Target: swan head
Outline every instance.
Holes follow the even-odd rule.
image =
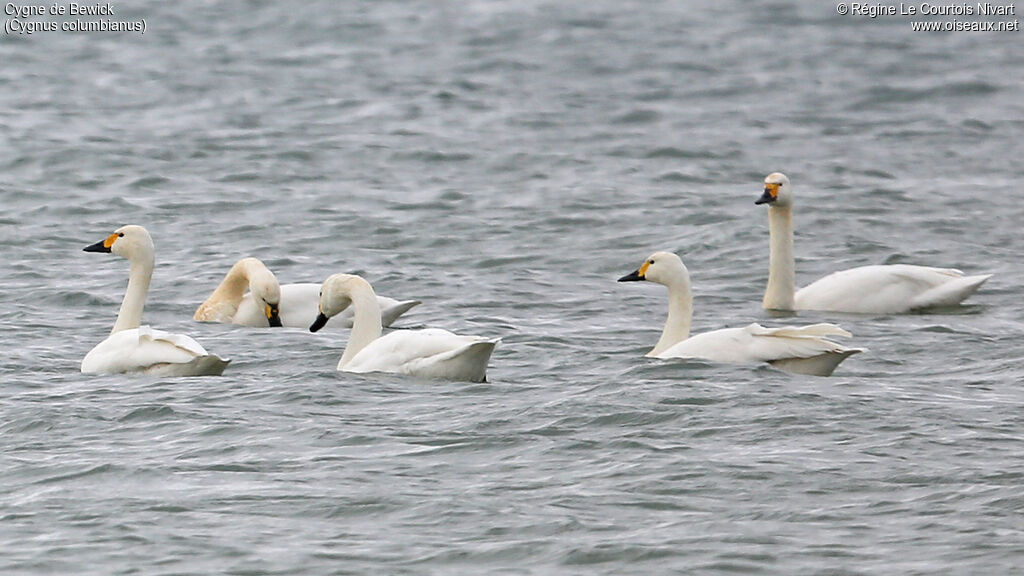
[[[142,257],[152,258],[154,253],[154,245],[151,237],[147,230],[141,226],[135,225],[127,225],[116,230],[105,239],[94,244],[87,246],[82,250],[90,252],[112,253],[130,260]]]
[[[281,296],[279,283],[273,273],[259,260],[255,258],[246,258],[239,262],[245,267],[251,295],[259,307],[265,314],[271,327],[281,327],[282,323],[279,315]]]
[[[793,198],[791,185],[788,178],[783,173],[775,172],[767,176],[764,181],[764,190],[762,195],[759,199],[755,201],[755,204],[768,204],[772,206],[783,207],[787,207],[792,205]]]
[[[358,276],[346,274],[335,274],[326,279],[322,285],[319,298],[318,315],[315,321],[310,327],[310,332],[315,332],[324,327],[330,318],[342,312],[352,304],[352,296],[353,292],[370,286],[365,280]]]
[[[668,252],[656,252],[648,257],[642,265],[635,271],[618,279],[619,282],[636,281],[651,281],[668,286],[674,285],[688,281],[688,271],[678,255]]]

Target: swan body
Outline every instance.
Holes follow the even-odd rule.
[[[797,291],[795,295],[795,309],[860,313],[891,314],[926,308],[957,305],[981,286],[991,275],[966,276],[959,270],[900,264],[863,266],[832,273]]]
[[[800,327],[766,328],[755,323],[741,328],[727,328],[689,336],[692,317],[692,296],[688,270],[677,255],[666,252],[657,252],[649,257],[641,267],[631,274],[621,277],[619,281],[651,281],[665,285],[669,291],[669,314],[660,339],[647,356],[661,359],[684,358],[702,359],[714,362],[741,364],[766,362],[786,371],[804,374],[827,376],[846,358],[863,350],[841,346],[827,338],[831,336],[850,337],[849,333],[835,325],[823,323]]]
[[[118,373],[137,372],[165,376],[220,375],[229,362],[209,353],[193,339],[187,336],[154,329],[147,326],[115,332],[91,350],[82,361],[81,368],[82,373]]]
[[[228,323],[253,327],[283,326],[305,328],[314,322],[318,313],[318,304],[321,285],[314,283],[300,283],[279,285],[277,279],[261,261],[255,258],[245,258],[235,263],[209,298],[198,307],[193,318],[198,321]],[[378,302],[381,309],[383,326],[390,326],[396,319],[421,302],[417,300],[401,301],[378,295]],[[352,327],[352,310],[346,310],[331,324],[346,328]]]
[[[795,289],[795,265],[792,215],[793,195],[789,179],[779,172],[766,176],[764,193],[755,203],[769,205],[770,248],[769,278],[762,304],[765,309],[788,310],[809,310],[857,313],[892,314],[933,307],[957,305],[973,294],[992,274],[965,276],[960,270],[900,264],[863,266],[833,273],[799,290]]]
[[[381,310],[370,283],[357,275],[335,274],[325,281],[320,292],[317,317],[309,329],[314,332],[323,327],[330,318],[351,307],[354,311],[352,330],[344,352],[337,366],[338,370],[360,373],[375,372],[398,373],[426,378],[482,382],[486,380],[486,370],[489,359],[499,339],[458,335],[442,329],[398,330],[382,336]]]
[[[84,251],[111,253],[124,257],[130,261],[129,283],[116,321],[110,335],[91,350],[81,362],[82,373],[128,373],[137,372],[170,376],[220,375],[230,361],[208,353],[200,344],[190,337],[141,326],[141,319],[154,265],[154,246],[149,233],[141,226],[130,225],[120,228],[104,240],[86,247]]]

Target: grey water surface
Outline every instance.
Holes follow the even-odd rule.
[[[0,351],[0,574],[1010,574],[1024,567],[1024,231],[1024,36],[1019,32],[912,32],[909,18],[842,16],[831,2],[430,1],[288,2],[115,2],[113,21],[145,21],[147,31],[6,33],[0,41]],[[190,315],[235,260],[260,256],[283,282],[319,282],[334,272],[362,273],[382,295],[423,300],[396,327],[432,327],[502,338],[483,385],[335,372],[348,331],[258,330],[194,323]],[[766,173],[783,170],[795,185],[798,283],[858,264],[915,263],[996,275],[962,307],[886,317],[809,313],[779,317],[760,309],[768,256],[767,213],[754,203]],[[829,378],[790,375],[768,367],[645,360],[665,318],[664,288],[615,282],[657,249],[678,252],[692,271],[696,328],[837,321],[868,351],[850,358]],[[125,260],[80,250],[126,223],[145,225],[157,244],[157,265],[144,317],[147,325],[192,335],[211,351],[233,359],[223,377],[84,376],[78,363],[112,326],[128,274]]]

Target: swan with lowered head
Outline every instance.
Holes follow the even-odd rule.
[[[622,277],[619,281],[651,281],[667,286],[669,294],[669,312],[661,337],[647,356],[661,359],[682,358],[702,359],[714,362],[741,364],[766,362],[784,371],[828,377],[845,358],[863,350],[843,346],[826,339],[830,336],[851,336],[848,332],[835,325],[823,323],[800,327],[765,328],[755,323],[742,328],[726,328],[691,336],[692,298],[689,272],[677,254],[666,252],[653,253],[635,272]]]
[[[900,264],[863,266],[832,273],[797,291],[795,283],[795,260],[793,248],[792,188],[788,178],[782,173],[772,173],[765,178],[764,192],[755,204],[768,204],[770,240],[769,278],[762,304],[765,309],[784,310],[808,310],[881,314],[902,313],[917,309],[956,305],[972,295],[992,274],[965,276],[960,270]]]
[[[88,252],[113,253],[130,261],[129,282],[117,319],[110,335],[87,354],[80,365],[82,373],[118,373],[137,372],[173,376],[220,375],[230,361],[208,353],[199,343],[186,335],[169,333],[140,325],[154,266],[154,245],[148,232],[141,226],[129,225],[118,229],[104,240],[83,248]]]
[[[319,299],[319,313],[309,329],[314,333],[322,328],[330,318],[350,307],[354,309],[353,326],[345,349],[337,366],[338,370],[360,373],[375,372],[399,373],[428,378],[485,382],[488,361],[499,339],[457,335],[443,329],[397,330],[382,336],[381,310],[371,285],[358,275],[334,274],[323,283]]]
[[[280,285],[272,272],[257,258],[249,257],[240,260],[234,264],[220,284],[197,309],[193,318],[198,321],[228,323],[256,327],[279,326],[307,328],[317,318],[320,284],[302,283]],[[382,322],[385,327],[389,326],[400,316],[421,302],[417,300],[400,301],[378,295],[378,303],[382,311]],[[348,309],[332,324],[341,327],[352,327],[352,312]]]

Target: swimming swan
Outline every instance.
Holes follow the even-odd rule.
[[[220,284],[197,309],[193,318],[198,321],[228,323],[256,327],[281,326],[305,328],[317,319],[320,284],[302,283],[280,285],[272,272],[258,258],[243,258],[235,263]],[[417,300],[400,301],[390,298],[377,296],[381,308],[383,326],[390,326],[397,318],[421,302]],[[334,325],[347,328],[352,326],[352,310],[347,310],[335,321]]]
[[[900,264],[863,266],[833,273],[799,290],[795,290],[795,264],[793,247],[792,190],[788,177],[780,173],[772,173],[766,177],[763,195],[754,203],[769,205],[770,253],[769,278],[762,304],[765,309],[786,310],[809,310],[882,314],[901,313],[916,309],[940,306],[952,306],[958,304],[975,292],[992,274],[965,276],[959,270]]]
[[[827,339],[828,336],[851,336],[848,332],[835,325],[823,323],[800,327],[765,328],[755,323],[742,328],[726,328],[689,336],[692,317],[692,295],[688,270],[677,255],[669,252],[658,252],[653,254],[634,272],[620,278],[618,282],[635,281],[651,281],[667,286],[669,293],[669,306],[668,317],[658,343],[646,356],[662,359],[679,358],[694,358],[716,362],[740,364],[766,362],[780,369],[795,373],[828,376],[844,359],[863,350],[844,347]]]
[[[141,226],[129,225],[118,229],[104,240],[83,248],[88,252],[112,253],[128,259],[130,263],[129,283],[117,319],[110,335],[87,354],[81,364],[81,373],[115,373],[138,372],[171,376],[220,375],[230,361],[208,353],[200,344],[188,336],[161,331],[140,325],[144,306],[154,267],[154,245],[148,232]]]
[[[488,361],[498,340],[474,336],[461,336],[442,329],[397,330],[382,336],[381,312],[371,285],[358,275],[336,274],[324,281],[319,299],[319,313],[309,329],[314,333],[322,328],[330,318],[351,306],[354,310],[354,321],[347,345],[337,366],[338,370],[361,373],[372,372],[402,373],[420,377],[477,382],[485,381]]]

